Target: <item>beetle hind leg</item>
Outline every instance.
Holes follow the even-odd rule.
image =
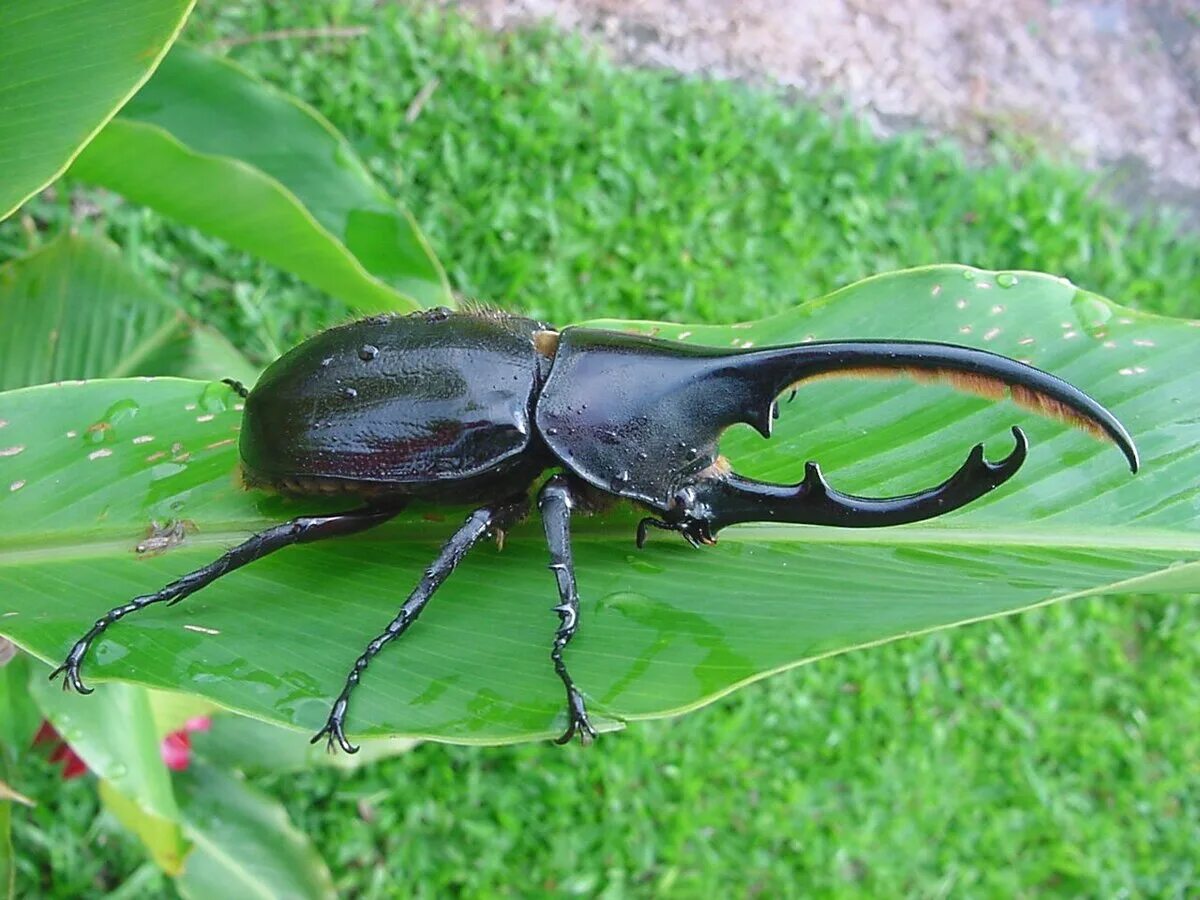
[[[383,523],[397,514],[401,506],[383,508],[366,508],[342,514],[297,518],[254,535],[222,555],[210,564],[184,575],[152,594],[140,596],[105,613],[71,648],[64,662],[49,675],[50,680],[64,674],[63,687],[84,694],[93,692],[83,683],[80,672],[82,664],[93,642],[111,626],[130,614],[157,603],[175,604],[226,574],[286,546],[359,532]]]
[[[577,632],[579,619],[579,598],[576,585],[570,538],[570,518],[575,499],[568,481],[563,475],[556,475],[548,480],[539,494],[538,503],[551,556],[550,568],[556,579],[560,601],[553,609],[560,616],[560,625],[555,633],[550,656],[556,672],[566,691],[568,721],[567,730],[554,742],[565,745],[578,733],[583,744],[587,746],[597,735],[591,723],[583,697],[574,682],[563,660],[563,652]]]

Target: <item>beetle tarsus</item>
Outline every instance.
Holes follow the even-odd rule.
[[[566,690],[568,727],[556,743],[565,744],[578,732],[584,745],[589,744],[596,734],[588,715],[584,698],[572,680],[563,658],[563,651],[577,633],[579,622],[579,599],[575,577],[570,535],[570,516],[577,499],[566,476],[555,475],[546,482],[538,495],[538,504],[551,557],[550,568],[556,579],[560,603],[552,609],[560,616],[560,626],[555,632],[550,656],[556,672]]]
[[[344,720],[348,705],[349,690],[347,688],[335,703],[325,726],[311,738],[310,743],[316,745],[323,737],[327,739],[327,752],[334,753],[337,746],[347,754],[356,754],[360,748],[350,743],[344,732]]]
[[[81,663],[90,645],[90,631],[89,636],[77,641],[69,653],[66,661],[51,672],[48,679],[54,681],[58,675],[63,674],[62,690],[66,691],[73,690],[82,695],[87,695],[93,693],[94,689],[87,687],[81,679],[80,670]]]
[[[589,746],[598,735],[590,721],[582,695],[572,684],[567,691],[568,726],[564,733],[553,741],[559,745],[567,745],[578,732],[582,746]]]

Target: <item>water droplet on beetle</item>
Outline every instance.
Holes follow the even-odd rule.
[[[327,367],[333,362],[333,357],[327,357],[322,360],[320,364],[322,368]]]
[[[692,447],[688,448],[685,455],[687,460],[691,461],[696,459],[699,454],[697,448]]]
[[[615,480],[619,483],[627,483],[630,479],[630,473],[626,470],[622,470],[616,475]]]
[[[1019,280],[1017,276],[1009,272],[1000,272],[995,279],[996,283],[999,287],[1007,289],[1017,285]]]
[[[351,387],[347,387],[343,389],[343,396],[347,399],[353,399],[357,397],[358,393],[356,389]]]
[[[366,361],[370,361],[376,358],[379,354],[379,350],[376,346],[369,344],[365,344],[359,348],[358,355],[361,360]]]

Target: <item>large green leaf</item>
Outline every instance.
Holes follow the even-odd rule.
[[[79,151],[153,71],[182,26],[195,0],[128,0],[116,6],[108,0],[6,0],[0,4],[0,220],[8,216],[28,198],[60,175]]]
[[[173,362],[183,356],[181,342],[188,330],[184,314],[128,266],[117,248],[105,240],[65,234],[35,252],[0,267],[0,390],[53,381],[91,377],[114,377],[152,372],[174,371]]]
[[[235,776],[195,759],[188,769],[176,777],[185,831],[194,844],[176,884],[185,898],[235,897],[272,899],[281,898],[334,897],[331,875],[307,837],[290,822],[282,805]]]
[[[224,239],[295,274],[363,311],[403,309],[452,301],[443,271],[411,216],[374,181],[345,138],[312,108],[269,86],[232,63],[180,45],[168,56],[153,79],[78,159],[71,173]]]
[[[728,327],[630,324],[689,341],[730,347],[850,336],[952,339],[1029,359],[1087,389],[1119,415],[1139,442],[1145,470],[1131,478],[1116,449],[1015,408],[906,382],[820,382],[804,387],[768,442],[739,427],[722,444],[743,473],[795,482],[806,459],[820,459],[834,486],[860,493],[895,494],[937,483],[983,438],[994,457],[1008,451],[1010,424],[1026,426],[1033,444],[1029,461],[1016,479],[966,510],[926,523],[869,532],[766,524],[728,529],[716,548],[694,551],[673,536],[654,534],[645,551],[632,546],[633,509],[576,521],[576,557],[583,600],[582,630],[567,657],[597,716],[611,723],[691,708],[764,674],[844,650],[1056,600],[1099,593],[1200,590],[1200,375],[1195,366],[1199,324],[1131,312],[1049,276],[932,267],[874,278],[766,321]],[[34,388],[0,397],[0,630],[41,657],[56,661],[97,614],[207,561],[247,532],[316,507],[240,490],[234,476],[240,404],[220,385],[167,379]],[[287,550],[224,579],[179,606],[142,612],[111,630],[95,649],[88,675],[195,691],[231,708],[308,730],[318,728],[356,653],[381,629],[460,516],[426,508],[358,537]],[[483,546],[453,575],[413,631],[374,661],[351,705],[350,730],[359,735],[403,734],[461,741],[505,741],[552,735],[563,725],[561,689],[548,663],[554,589],[538,524],[531,521],[510,533],[502,554]],[[134,552],[151,520],[186,519],[196,526],[183,545],[150,559]],[[137,410],[110,429],[88,429],[134,404]]]

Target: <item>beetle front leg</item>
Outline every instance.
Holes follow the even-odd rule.
[[[344,733],[344,724],[350,697],[372,659],[389,643],[402,635],[417,619],[435,592],[480,539],[500,532],[522,517],[528,506],[524,497],[516,500],[481,508],[470,514],[462,526],[446,541],[434,562],[429,566],[421,580],[384,631],[371,641],[352,667],[342,691],[334,703],[326,725],[311,738],[313,744],[327,736],[330,750],[336,742],[346,753],[355,753],[359,748],[350,744]]]
[[[92,643],[111,626],[129,614],[161,602],[173,605],[221,577],[251,562],[286,546],[356,533],[376,526],[396,516],[402,507],[395,506],[387,508],[368,508],[340,514],[297,518],[254,535],[222,555],[212,563],[182,576],[155,593],[138,597],[110,610],[95,622],[85,635],[75,642],[63,663],[50,674],[50,680],[65,672],[63,688],[73,688],[81,694],[92,693],[81,680],[80,668]]]
[[[557,474],[547,481],[539,494],[538,503],[551,556],[550,568],[556,579],[561,603],[552,609],[560,616],[560,627],[556,630],[550,655],[556,671],[566,690],[569,722],[566,731],[555,743],[567,744],[578,731],[583,745],[587,745],[597,734],[589,719],[584,700],[569,674],[563,659],[563,651],[577,632],[579,617],[579,599],[576,584],[570,538],[570,516],[575,501],[567,478]]]

